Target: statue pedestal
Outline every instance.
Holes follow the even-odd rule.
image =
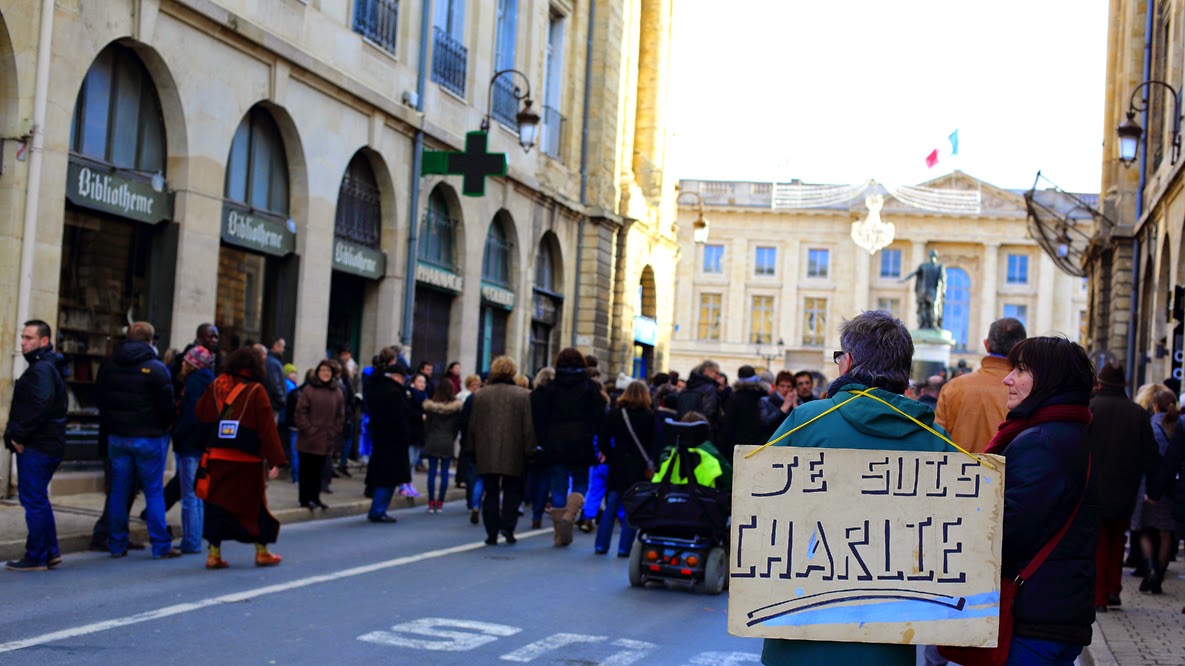
[[[915,349],[911,370],[911,375],[914,380],[923,384],[929,377],[950,366],[951,350],[955,343],[951,331],[930,328],[926,329],[910,330]]]

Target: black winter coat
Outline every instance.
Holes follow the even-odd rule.
[[[653,412],[639,407],[626,411],[618,406],[608,413],[604,421],[604,426],[599,443],[599,447],[609,465],[607,486],[610,491],[623,492],[635,483],[644,479],[644,473],[647,467],[646,461],[626,426],[624,418],[627,413],[639,442],[657,469],[658,463],[658,454],[662,448],[655,439],[655,420]]]
[[[372,441],[372,453],[367,467],[366,484],[373,487],[394,487],[411,481],[411,471],[408,456],[409,389],[385,375],[374,373],[367,388],[367,408],[370,414],[369,429]]]
[[[719,388],[716,380],[701,373],[693,371],[688,378],[686,386],[677,396],[677,410],[679,418],[692,411],[702,414],[712,426],[715,432],[719,422],[719,401],[718,392]]]
[[[1093,419],[1088,429],[1087,440],[1092,455],[1099,496],[1101,519],[1128,522],[1133,512],[1141,479],[1145,475],[1154,476],[1159,466],[1159,451],[1151,427],[1149,413],[1126,396],[1122,388],[1102,388],[1089,403]]]
[[[112,356],[104,362],[97,375],[95,388],[103,431],[109,436],[136,437],[160,437],[168,434],[174,420],[176,407],[171,376],[150,345],[139,341],[124,341],[117,346]]]
[[[1072,422],[1046,422],[1023,431],[1002,451],[1006,459],[1003,552],[1003,577],[1014,578],[1065,523],[1081,497],[1082,503],[1074,522],[1048,558],[1020,589],[1014,606],[1015,632],[1020,636],[1083,645],[1090,643],[1094,618],[1093,593],[1095,572],[1094,557],[1098,539],[1099,509],[1095,484],[1087,481],[1088,446],[1086,425]],[[1086,404],[1083,397],[1054,396],[1042,404]],[[1098,478],[1100,462],[1094,458],[1092,478]]]
[[[736,445],[760,445],[767,442],[774,431],[763,422],[762,403],[769,397],[769,385],[762,382],[738,382],[733,384],[733,390],[725,406],[717,443],[718,451],[730,462],[733,457],[733,450]]]
[[[272,352],[268,352],[266,362],[266,372],[267,380],[264,384],[274,413],[284,409],[286,394],[282,359]]]
[[[67,391],[64,378],[68,374],[66,361],[62,355],[54,352],[52,344],[24,355],[29,366],[15,383],[7,425],[3,437],[6,448],[16,450],[11,446],[13,441],[52,457],[63,457],[65,450],[65,424],[68,405]]]
[[[538,444],[542,448],[544,459],[547,463],[574,466],[592,466],[596,461],[595,436],[601,431],[606,405],[597,384],[588,378],[587,371],[582,368],[565,368],[557,370],[555,379],[542,389],[532,393],[532,408]]]
[[[1177,535],[1185,534],[1185,416],[1182,416],[1178,421],[1159,469],[1148,485],[1148,494],[1151,499],[1157,500],[1166,495],[1172,495],[1172,516],[1177,525]]]

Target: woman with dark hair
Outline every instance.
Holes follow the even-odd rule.
[[[636,529],[629,525],[621,505],[621,498],[631,485],[647,478],[647,472],[653,473],[658,449],[654,436],[655,421],[648,389],[642,381],[636,380],[629,384],[605,419],[603,431],[599,440],[601,454],[608,465],[606,506],[597,530],[594,550],[595,554],[606,554],[610,547],[615,519],[619,520],[622,527],[618,545],[618,557],[628,557],[636,534]]]
[[[333,452],[345,420],[345,400],[335,380],[335,369],[331,361],[322,359],[299,396],[295,409],[294,421],[297,428],[297,448],[300,466],[307,470],[323,470],[327,459]],[[318,475],[306,474],[299,478],[299,504],[313,512],[316,508],[327,509],[326,505],[321,501],[322,478]]]
[[[1017,342],[1007,357],[1012,370],[1003,381],[1008,390],[1007,417],[985,451],[1006,457],[1003,547],[1003,578],[1013,581],[1048,544],[1054,544],[1047,557],[1018,589],[1013,607],[1014,626],[1008,664],[1042,664],[1070,666],[1091,640],[1093,620],[1094,557],[1099,525],[1096,493],[1087,487],[1091,464],[1086,435],[1092,417],[1088,405],[1096,379],[1091,362],[1082,347],[1063,338],[1036,337]]]
[[[288,464],[280,440],[266,388],[265,350],[262,354],[255,347],[239,348],[227,358],[222,371],[199,400],[195,410],[198,421],[214,425],[206,456],[207,478],[197,482],[205,487],[204,536],[210,545],[206,566],[210,569],[226,568],[229,564],[221,558],[221,543],[228,539],[256,545],[256,566],[274,566],[281,562],[281,555],[270,553],[267,546],[278,539],[279,521],[268,511],[263,462],[268,466],[267,478],[276,479],[279,466]]]
[[[536,434],[545,459],[551,466],[550,483],[552,508],[551,513],[555,530],[555,546],[566,546],[571,543],[574,523],[580,512],[589,483],[589,467],[596,462],[595,436],[600,433],[606,405],[601,387],[589,377],[585,357],[575,348],[565,348],[556,356],[555,379],[542,389],[531,394]]]
[[[441,511],[448,484],[450,462],[455,454],[455,445],[460,426],[461,411],[464,404],[455,397],[452,382],[442,381],[437,386],[432,396],[422,404],[425,415],[425,441],[424,456],[428,462],[428,475],[427,479],[430,513],[437,513]],[[436,482],[439,470],[439,486]]]
[[[462,390],[461,364],[456,361],[449,363],[446,369],[446,377],[451,384],[454,390],[454,395],[460,394]]]

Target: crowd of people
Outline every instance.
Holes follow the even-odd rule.
[[[301,375],[283,362],[284,340],[220,353],[217,326],[203,323],[187,348],[158,355],[152,325],[135,321],[96,377],[108,496],[92,544],[122,558],[136,545],[128,538],[128,513],[137,490],[143,492],[152,557],[173,559],[208,544],[207,568],[225,568],[221,547],[226,540],[255,544],[257,566],[275,566],[282,558],[269,550],[280,528],[267,506],[265,484],[288,465],[302,508],[324,511],[333,478],[364,471],[371,523],[397,523],[388,510],[397,494],[415,503],[414,469],[427,473],[427,511],[441,513],[454,462],[469,522],[485,526],[486,544],[513,543],[520,516],[538,530],[549,515],[557,548],[572,544],[575,532],[596,533],[593,552],[606,555],[619,524],[618,556],[628,557],[635,536],[620,502],[629,486],[652,477],[663,461],[667,420],[704,421],[709,435],[703,446],[728,463],[736,446],[776,440],[778,445],[934,451],[954,450],[1005,455],[1004,577],[1025,578],[1014,605],[1013,663],[1071,663],[1090,638],[1094,614],[1119,605],[1125,554],[1145,593],[1159,594],[1185,525],[1185,486],[1173,485],[1185,462],[1185,428],[1181,427],[1179,387],[1168,382],[1140,387],[1129,399],[1122,365],[1105,359],[1097,369],[1079,345],[1057,337],[1028,338],[1022,323],[1010,317],[991,323],[978,370],[956,367],[915,383],[911,378],[913,342],[903,323],[884,312],[865,312],[842,324],[835,380],[816,388],[815,373],[738,368],[732,384],[715,361],[704,360],[684,377],[672,370],[643,379],[602,377],[595,357],[564,348],[550,366],[527,378],[509,356],[492,359],[488,374],[463,377],[455,361],[434,379],[435,364],[424,360],[413,371],[397,346],[386,347],[361,369],[346,348]],[[49,325],[34,319],[22,329],[21,347],[29,366],[16,384],[4,442],[17,456],[20,500],[27,513],[28,537],[25,556],[6,565],[17,571],[50,569],[61,563],[47,486],[63,454],[67,363],[53,348]],[[913,663],[900,646],[766,640],[764,663],[808,663],[840,654],[874,663]],[[176,500],[182,503],[182,536],[176,548],[164,512]],[[172,492],[162,482],[169,445],[177,459]],[[946,663],[937,647],[926,651],[927,664]],[[850,402],[861,391],[879,399]]]

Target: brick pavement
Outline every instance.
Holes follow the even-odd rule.
[[[1185,666],[1185,615],[1181,612],[1185,603],[1185,562],[1179,561],[1172,564],[1163,586],[1165,594],[1151,595],[1138,592],[1139,579],[1125,575],[1122,606],[1097,615],[1093,643],[1083,654],[1082,663],[1095,666]]]

